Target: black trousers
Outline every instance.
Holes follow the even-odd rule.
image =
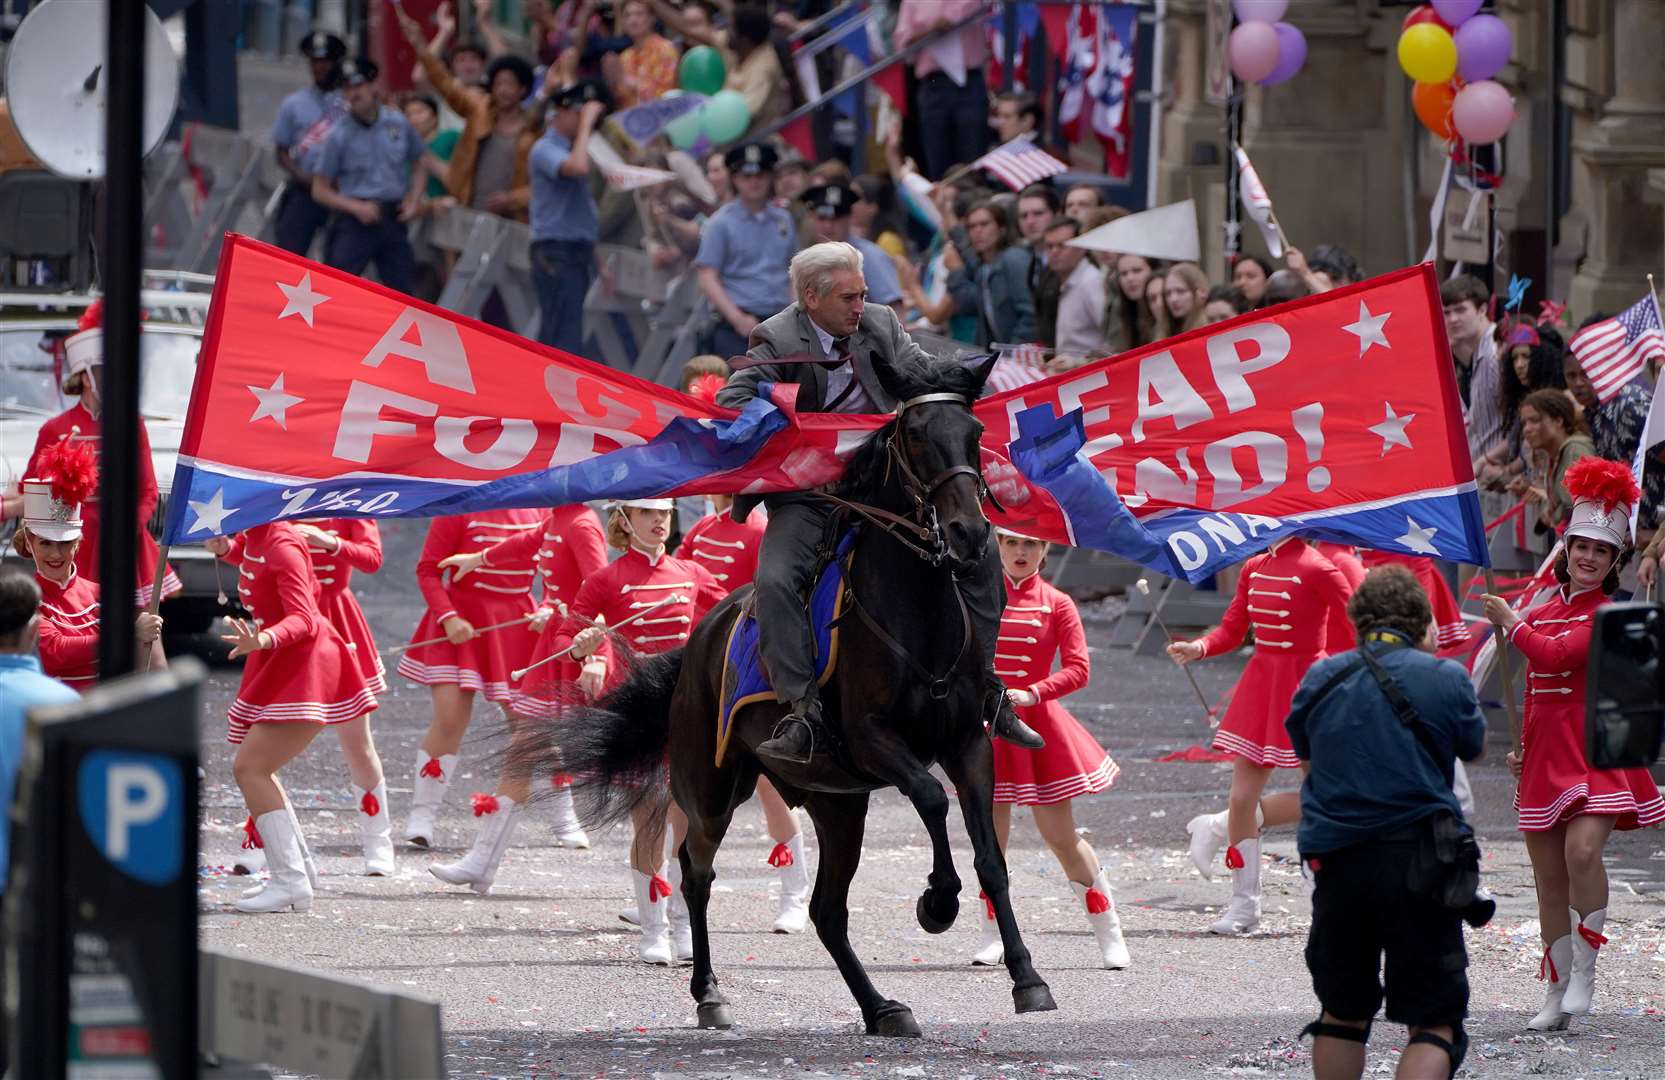
[[[281,197],[274,219],[274,239],[277,246],[298,255],[306,256],[311,248],[315,235],[327,223],[329,211],[313,199],[309,191],[296,181],[290,180]]]
[[[769,516],[754,582],[760,654],[779,701],[790,703],[811,695],[815,691],[814,646],[804,601],[817,566],[816,554],[835,506],[827,501],[808,495],[794,493],[767,497]],[[1006,600],[999,555],[992,541],[986,545],[982,559],[960,586],[967,606],[986,678],[991,679],[997,635]],[[865,603],[875,603],[869,584]]]
[[[415,261],[406,224],[398,220],[399,202],[382,203],[382,216],[375,224],[366,225],[345,212],[332,215],[326,241],[325,264],[362,277],[370,262],[375,261],[378,276],[384,285],[399,292],[409,293],[414,285]]]

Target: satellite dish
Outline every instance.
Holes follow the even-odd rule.
[[[105,174],[107,70],[106,59],[108,0],[50,0],[31,9],[14,35],[6,60],[6,87],[13,121],[30,152],[55,174],[77,180],[101,179]],[[179,94],[179,64],[160,20],[147,6],[143,152],[148,155],[163,140],[171,125]]]

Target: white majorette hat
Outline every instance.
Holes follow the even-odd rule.
[[[78,321],[78,331],[64,340],[65,360],[63,370],[63,377],[65,381],[103,362],[103,350],[102,299],[97,299],[87,308]]]
[[[639,508],[653,510],[674,510],[674,500],[670,498],[644,498],[631,498],[616,500],[612,504],[612,509]]]
[[[1012,529],[997,525],[996,524],[995,529],[996,534],[1001,537],[1008,536],[1020,539],[1028,540],[1032,540],[1043,543],[1049,543],[1040,538],[1025,534]]]
[[[1563,483],[1574,502],[1565,535],[1567,539],[1578,536],[1611,544],[1622,551],[1631,545],[1630,520],[1632,511],[1640,497],[1640,489],[1628,466],[1620,462],[1590,456],[1578,460],[1567,470]]]
[[[79,501],[66,501],[58,497],[52,481],[30,478],[21,482],[24,500],[22,526],[32,534],[46,540],[60,542],[73,540],[82,536],[83,526]]]

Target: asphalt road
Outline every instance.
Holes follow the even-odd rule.
[[[397,877],[360,878],[351,798],[338,749],[327,735],[284,774],[324,873],[322,892],[309,915],[240,916],[230,904],[247,880],[228,875],[244,812],[230,773],[223,714],[238,681],[236,668],[215,669],[204,718],[202,940],[207,946],[432,995],[442,1000],[450,1076],[950,1077],[1095,1076],[1150,1078],[1311,1072],[1308,1050],[1295,1036],[1317,1013],[1302,955],[1309,908],[1290,829],[1268,832],[1263,930],[1250,938],[1222,940],[1204,932],[1230,887],[1198,878],[1185,855],[1185,821],[1223,805],[1229,766],[1154,762],[1163,753],[1208,739],[1186,681],[1166,661],[1095,646],[1093,681],[1068,704],[1123,767],[1110,792],[1077,802],[1077,816],[1110,871],[1135,965],[1122,973],[1095,969],[1091,937],[1057,866],[1020,813],[1010,859],[1020,925],[1060,1005],[1056,1013],[1014,1017],[1006,972],[967,966],[976,938],[974,884],[966,891],[960,926],[933,938],[916,927],[912,908],[929,866],[929,849],[914,813],[893,792],[876,797],[852,901],[852,940],[882,991],[911,1005],[926,1034],[904,1042],[863,1037],[851,998],[815,937],[770,934],[772,873],[760,812],[741,811],[720,857],[714,929],[717,964],[738,1023],[732,1033],[697,1032],[685,969],[648,968],[635,961],[633,931],[615,918],[629,895],[625,834],[598,836],[593,851],[558,850],[541,814],[524,821],[489,899],[440,884],[425,867],[466,848],[474,833],[465,794],[492,784],[463,754],[462,779],[441,820],[441,853],[401,852]],[[1469,938],[1473,998],[1468,1076],[1660,1076],[1665,1064],[1665,834],[1618,833],[1609,849],[1613,889],[1595,1013],[1562,1035],[1523,1032],[1541,999],[1532,877],[1510,813],[1511,786],[1501,764],[1506,733],[1473,773],[1487,882],[1499,899],[1499,917]],[[359,593],[383,646],[404,642],[421,608],[412,574],[422,523],[385,525],[388,559],[380,575],[360,581]],[[411,768],[428,713],[425,691],[399,683],[374,717],[397,824],[409,805]],[[1381,1022],[1371,1048],[1369,1074],[1390,1074],[1403,1030]],[[1241,658],[1220,658],[1195,669],[1206,693],[1219,694],[1241,669]],[[1090,643],[1106,640],[1117,601],[1084,608]],[[954,823],[960,873],[970,879],[970,846]],[[483,732],[494,719],[482,706],[474,721]]]

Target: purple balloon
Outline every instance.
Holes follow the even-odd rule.
[[[1472,17],[1455,31],[1454,38],[1458,51],[1458,73],[1465,82],[1472,83],[1492,78],[1508,63],[1512,50],[1512,35],[1507,24],[1496,16],[1483,14]]]
[[[1233,9],[1240,22],[1258,22],[1275,23],[1282,19],[1289,5],[1289,0],[1233,0]]]
[[[1289,23],[1277,21],[1273,28],[1277,35],[1279,50],[1279,57],[1277,65],[1271,74],[1260,82],[1265,86],[1280,84],[1290,79],[1301,70],[1307,55],[1307,43],[1301,31]]]
[[[1478,12],[1482,5],[1482,0],[1432,0],[1432,5],[1439,16],[1448,26],[1455,28],[1459,27]]]

